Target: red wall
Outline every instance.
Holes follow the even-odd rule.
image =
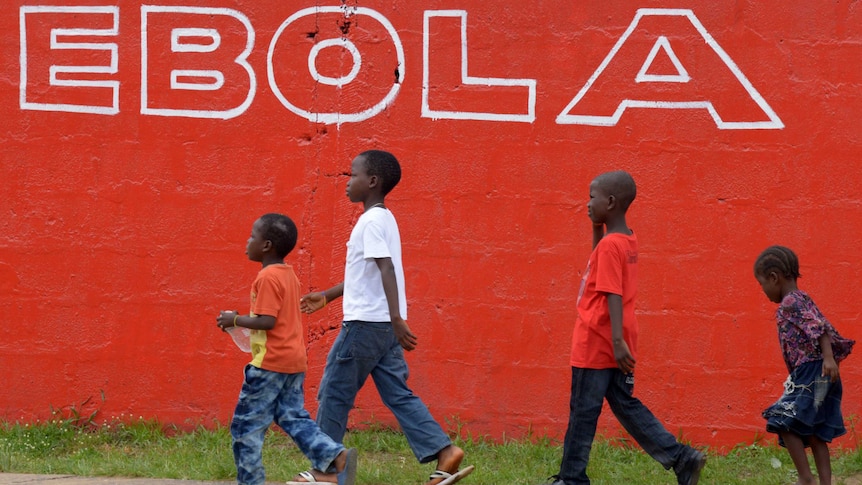
[[[288,213],[300,227],[300,245],[290,257],[308,291],[341,281],[346,238],[359,211],[343,195],[349,162],[362,149],[387,148],[401,160],[405,177],[387,201],[402,225],[411,327],[420,337],[419,349],[409,355],[412,385],[438,418],[478,437],[563,436],[567,414],[570,342],[579,277],[590,252],[591,232],[585,209],[590,179],[608,169],[627,169],[640,185],[628,219],[641,241],[639,312],[641,339],[636,392],[675,434],[717,447],[752,441],[764,434],[760,411],[778,397],[785,374],[773,321],[774,307],[752,277],[752,261],[763,248],[776,242],[795,248],[801,259],[801,282],[844,335],[861,340],[857,245],[861,228],[862,6],[856,2],[571,1],[565,2],[346,1],[352,14],[302,1],[183,0],[158,10],[134,1],[39,2],[15,0],[0,8],[0,296],[5,310],[0,332],[0,418],[29,421],[92,396],[102,419],[131,414],[182,424],[229,421],[246,359],[214,325],[218,309],[247,308],[249,286],[258,268],[243,253],[253,219],[270,210]],[[306,390],[311,409],[326,353],[341,321],[338,305],[307,318],[311,367]],[[845,418],[862,413],[862,357],[854,355],[843,365]],[[354,422],[393,421],[368,384],[358,403]],[[203,77],[178,77],[172,88],[171,70],[201,70]],[[90,7],[63,11],[42,7],[59,3]],[[605,416],[605,432],[617,433],[616,421]],[[855,432],[840,445],[856,446]]]

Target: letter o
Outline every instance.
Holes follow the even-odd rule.
[[[378,114],[394,101],[403,80],[405,71],[405,59],[403,46],[397,32],[387,18],[375,10],[364,7],[347,8],[336,6],[318,6],[306,8],[296,12],[285,20],[276,31],[270,44],[267,57],[267,72],[270,87],[277,98],[288,110],[313,122],[332,124],[363,121]],[[276,44],[280,37],[288,26],[302,17],[324,13],[338,13],[347,14],[352,15],[364,15],[374,18],[384,27],[394,43],[398,62],[398,78],[386,95],[372,107],[356,113],[315,113],[300,108],[289,101],[280,90],[276,82],[273,64],[273,57]],[[312,49],[308,60],[309,72],[316,81],[326,84],[341,86],[352,81],[358,73],[361,65],[361,55],[353,43],[345,39],[330,39],[321,42]],[[314,61],[320,50],[337,45],[343,47],[353,54],[354,65],[349,74],[340,78],[322,76],[317,72]]]

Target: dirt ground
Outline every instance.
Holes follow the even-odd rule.
[[[847,478],[840,479],[839,484],[842,485],[862,485],[862,474],[857,474],[850,477],[845,477]]]

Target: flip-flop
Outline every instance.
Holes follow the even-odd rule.
[[[304,471],[297,474],[307,482],[301,482],[289,481],[284,485],[301,485],[307,483],[326,483],[324,482],[319,482],[315,479],[313,474],[309,471]]]
[[[357,456],[358,454],[356,449],[346,449],[347,453],[345,467],[341,472],[337,474],[337,482],[321,482],[316,480],[313,474],[309,471],[304,471],[299,473],[299,476],[303,478],[307,482],[299,482],[289,481],[284,484],[287,485],[303,485],[307,483],[325,483],[343,485],[355,485],[357,461]]]
[[[430,475],[429,480],[442,478],[445,479],[436,485],[450,485],[459,481],[471,473],[475,467],[471,465],[453,474],[440,470],[436,470]]]

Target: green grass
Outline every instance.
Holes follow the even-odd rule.
[[[227,428],[217,425],[212,429],[199,428],[189,432],[140,419],[118,419],[106,424],[96,424],[89,416],[71,416],[34,424],[0,423],[0,472],[172,478],[202,480],[232,480],[235,473]],[[547,439],[498,442],[469,438],[455,440],[467,453],[465,464],[474,464],[477,470],[462,483],[476,485],[531,485],[541,483],[558,469],[562,450],[558,442]],[[345,444],[360,451],[358,483],[364,485],[421,484],[432,470],[432,464],[419,465],[401,433],[385,429],[371,429],[349,433]],[[795,482],[795,472],[786,452],[777,446],[737,446],[725,454],[711,453],[701,484],[779,484]],[[589,472],[594,484],[675,484],[675,477],[624,438],[597,439],[592,452]],[[286,481],[309,464],[289,438],[279,431],[270,431],[264,446],[264,460],[269,481]],[[858,483],[862,472],[862,452],[835,448],[833,466],[836,483]]]

